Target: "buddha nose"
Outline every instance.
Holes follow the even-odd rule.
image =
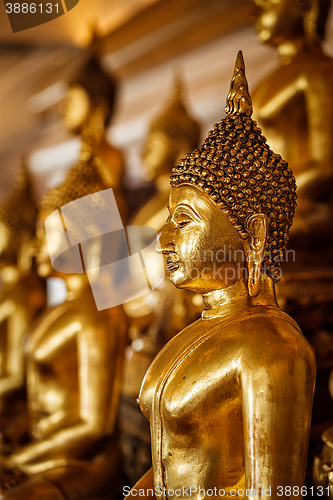
[[[174,249],[173,237],[174,231],[172,227],[171,226],[170,222],[167,222],[166,225],[163,230],[155,247],[155,250],[160,254],[164,254],[168,253]]]

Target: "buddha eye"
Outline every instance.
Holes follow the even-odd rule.
[[[182,213],[183,214],[179,214],[179,215],[176,222],[178,226],[178,227],[183,228],[185,227],[192,222],[193,222],[193,220],[188,214]]]

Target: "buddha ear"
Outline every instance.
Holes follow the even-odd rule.
[[[260,291],[260,282],[261,270],[264,257],[267,237],[267,216],[264,214],[254,214],[248,219],[246,228],[249,234],[249,237],[246,241],[244,246],[246,255],[247,265],[249,273],[248,278],[248,288],[250,296],[253,297],[258,295]]]

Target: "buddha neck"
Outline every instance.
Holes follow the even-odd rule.
[[[274,285],[272,280],[262,275],[260,292],[257,297],[250,297],[245,280],[241,279],[228,287],[203,294],[204,309],[202,313],[202,318],[206,320],[229,315],[239,314],[250,307],[262,305],[263,306],[267,306],[278,307],[275,296]]]

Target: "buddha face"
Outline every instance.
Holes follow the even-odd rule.
[[[66,128],[70,131],[76,133],[80,133],[81,129],[87,122],[91,109],[91,104],[89,96],[85,89],[79,85],[73,85],[69,88],[66,99],[61,109],[61,113],[63,117],[63,121]]]
[[[173,152],[174,147],[169,138],[162,131],[154,130],[149,133],[143,153],[142,157],[143,161],[145,177],[149,180],[153,180],[166,173],[170,174],[172,167],[174,166],[175,160]]]
[[[160,239],[162,253],[165,255],[167,267],[171,274],[171,282],[179,288],[183,288],[200,293],[205,293],[215,290],[222,289],[235,283],[240,277],[240,271],[245,261],[243,243],[237,231],[227,219],[215,203],[210,199],[208,195],[195,186],[184,185],[179,187],[171,189],[169,204],[170,215]]]
[[[261,42],[276,46],[287,40],[293,39],[303,35],[303,11],[300,0],[254,0],[256,5],[255,20],[255,27],[257,32],[258,38]]]

